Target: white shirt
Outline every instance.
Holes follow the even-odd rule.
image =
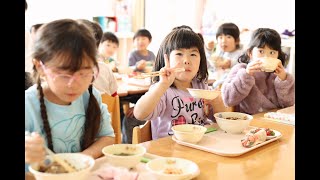
[[[98,63],[99,69],[99,73],[97,77],[93,83],[93,86],[99,90],[101,94],[105,94],[104,93],[111,95],[114,94],[117,90],[118,86],[117,85],[116,79],[112,72],[111,68],[106,64],[103,62],[99,61]]]

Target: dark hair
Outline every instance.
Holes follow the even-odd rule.
[[[30,32],[32,32],[32,28],[33,30],[34,28],[35,32],[44,24],[42,23],[38,23],[40,24],[36,24],[32,25],[31,30],[30,28]]]
[[[221,25],[220,25],[217,31],[216,35],[216,39],[218,39],[219,36],[224,35],[228,35],[232,36],[235,40],[236,44],[237,42],[236,47],[237,49],[240,48],[240,31],[237,25],[233,23],[225,23]]]
[[[28,8],[28,5],[26,0],[25,1],[25,12]]]
[[[100,43],[103,43],[105,41],[110,41],[118,45],[119,47],[119,41],[117,37],[114,33],[110,32],[104,32],[101,39]]]
[[[139,29],[134,35],[133,40],[134,40],[138,37],[140,36],[147,37],[151,42],[152,38],[151,33],[146,29]]]
[[[59,19],[46,24],[41,28],[35,42],[34,46],[33,59],[37,61],[41,61],[44,65],[48,63],[52,64],[56,63],[60,65],[65,69],[71,72],[75,72],[80,69],[82,64],[88,61],[90,61],[98,68],[96,57],[97,51],[94,38],[92,34],[86,26],[74,20],[68,19]],[[100,126],[101,112],[100,108],[96,99],[92,93],[92,85],[90,85],[88,89],[90,94],[88,106],[86,112],[86,119],[81,142],[81,148],[84,149],[90,146],[94,142]],[[40,105],[44,128],[48,142],[48,147],[53,151],[52,137],[45,105],[44,100],[44,95],[39,75],[35,67],[33,67],[34,71],[34,75],[37,80],[37,87],[39,94]]]
[[[270,48],[274,50],[278,51],[278,56],[277,58],[281,60],[282,64],[285,66],[287,62],[288,58],[288,56],[282,51],[281,46],[281,38],[278,32],[272,29],[268,28],[258,28],[252,33],[250,41],[248,45],[248,49],[238,58],[238,62],[247,63],[249,63],[250,58],[248,54],[252,51],[254,47],[262,48],[266,46],[266,45]]]
[[[198,48],[200,55],[200,66],[197,74],[196,77],[199,81],[202,81],[207,82],[208,76],[207,66],[207,62],[204,47],[204,43],[202,38],[199,34],[195,33],[190,27],[183,25],[185,26],[180,26],[173,28],[173,29],[165,38],[162,42],[158,51],[156,58],[154,67],[154,71],[158,71],[163,67],[165,66],[164,54],[170,55],[169,54],[174,50],[175,50],[183,48],[187,48],[188,49],[194,47]],[[159,77],[157,76],[152,79],[152,83],[155,83],[159,81]],[[174,86],[173,83],[172,86]]]
[[[96,22],[91,21],[86,19],[78,19],[77,21],[86,25],[92,32],[96,41],[96,47],[98,47],[100,43],[102,37],[103,31],[100,25]]]

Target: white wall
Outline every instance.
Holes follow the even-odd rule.
[[[30,28],[33,24],[50,22],[50,21],[63,18],[79,19],[81,18],[91,20],[95,16],[114,16],[114,6],[115,0],[27,0],[28,6],[26,13],[25,20],[27,28]]]
[[[150,45],[150,49],[155,53],[157,53],[159,47],[166,34],[168,34],[173,27],[184,24],[188,25],[197,31],[201,23],[196,23],[203,20],[201,19],[194,20],[194,17],[202,17],[196,13],[200,13],[206,9],[213,14],[215,13],[218,23],[227,22],[233,22],[239,26],[240,30],[243,28],[247,28],[251,30],[261,27],[266,27],[275,29],[280,33],[287,29],[291,30],[295,29],[295,2],[291,0],[270,0],[266,1],[256,0],[145,0],[145,27],[153,34],[153,41]],[[199,7],[197,3],[206,4],[205,8],[199,10]]]

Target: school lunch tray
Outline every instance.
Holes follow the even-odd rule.
[[[231,156],[229,157],[239,156],[260,147],[277,140],[283,135],[278,131],[272,129],[275,133],[275,137],[271,139],[269,139],[261,143],[248,148],[242,146],[241,141],[241,139],[245,137],[245,134],[251,129],[256,128],[258,128],[253,126],[249,126],[249,128],[244,132],[240,134],[234,134],[226,133],[223,130],[219,129],[216,131],[209,133],[205,134],[201,140],[197,143],[191,143],[178,140],[173,134],[172,138],[176,143],[193,148],[201,150],[215,154],[223,156]]]

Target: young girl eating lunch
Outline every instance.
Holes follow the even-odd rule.
[[[159,77],[153,77],[150,89],[137,102],[134,109],[134,116],[140,120],[151,120],[152,138],[156,139],[170,135],[172,133],[171,128],[172,126],[180,124],[196,124],[203,125],[212,123],[212,107],[208,117],[204,111],[204,100],[199,98],[193,98],[188,91],[187,88],[208,89],[207,79],[208,77],[206,58],[205,54],[203,41],[200,37],[200,34],[195,33],[189,26],[181,26],[173,29],[165,38],[161,45],[156,58],[154,69],[156,71],[160,71],[161,73]],[[184,68],[185,71],[181,72],[174,72],[176,68]]]
[[[250,114],[266,111],[277,108],[285,108],[294,105],[295,99],[294,100],[295,92],[295,81],[292,75],[286,72],[284,66],[287,60],[287,55],[281,50],[281,39],[279,34],[275,30],[267,28],[259,28],[253,32],[253,33],[246,52],[238,58],[239,63],[232,68],[223,84],[221,89],[223,101],[226,106],[234,106],[236,111],[238,111]],[[266,63],[270,63],[274,58],[279,60],[274,69],[270,72],[265,70],[263,60],[266,59]]]
[[[37,83],[25,91],[25,131],[32,132],[30,136],[25,136],[25,160],[26,166],[30,163],[41,162],[45,157],[45,152],[44,145],[56,153],[75,153],[79,152],[97,158],[102,155],[101,149],[106,146],[114,143],[114,132],[110,123],[110,115],[106,106],[101,101],[100,92],[91,86],[98,72],[98,67],[96,58],[97,50],[94,37],[89,29],[83,24],[71,19],[61,19],[49,23],[40,28],[35,43],[33,55],[34,71],[34,77]]]

